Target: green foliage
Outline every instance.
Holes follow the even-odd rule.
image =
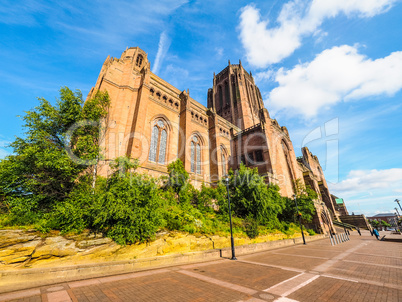
[[[155,180],[146,177],[146,176],[135,173],[127,173],[123,177],[115,175],[110,179],[104,191],[96,197],[95,202],[90,209],[91,216],[94,217],[93,221],[92,228],[107,235],[118,243],[123,244],[147,240],[153,238],[157,230],[161,227],[163,222],[161,213],[159,192]]]
[[[281,224],[276,216],[282,212],[283,200],[279,193],[279,187],[272,185],[267,185],[264,178],[258,174],[257,169],[250,169],[241,164],[239,170],[234,173],[230,170],[229,175],[229,188],[232,207],[234,214],[242,218],[251,217],[259,223],[273,228]]]
[[[378,228],[380,224],[380,222],[376,220],[371,220],[370,222],[371,226],[375,227],[373,228]]]
[[[308,186],[307,187],[301,184],[300,180],[296,180],[295,186],[296,190],[296,195],[299,212],[301,214],[303,221],[307,222],[311,222],[315,213],[314,199],[315,200],[318,198],[317,193]],[[285,202],[284,201],[284,206],[282,214],[280,216],[280,220],[290,222],[295,222],[297,218],[297,212],[295,202],[293,198],[284,198]]]
[[[96,97],[88,101],[83,108],[82,96],[80,91],[74,92],[64,86],[60,91],[60,98],[54,106],[44,99],[39,99],[39,105],[32,110],[26,112],[23,118],[25,132],[23,137],[17,137],[15,141],[11,143],[14,153],[0,161],[0,200],[8,209],[10,223],[32,224],[37,222],[46,213],[52,210],[55,204],[66,200],[76,185],[76,179],[87,169],[85,165],[71,159],[72,153],[77,151],[77,155],[91,154],[90,158],[98,157],[99,148],[94,146],[98,141],[99,125],[91,127],[90,131],[84,131],[85,127],[78,128],[71,137],[68,130],[87,118],[91,118],[95,122],[106,116],[108,104],[108,97],[106,93],[98,93]],[[24,208],[26,213],[22,213]]]
[[[189,173],[185,170],[183,163],[180,159],[177,159],[177,160],[173,162],[168,165],[168,171],[169,175],[167,179],[165,181],[165,188],[170,188],[177,194],[179,194],[182,190],[186,190],[186,188],[188,184],[189,177]]]
[[[259,234],[258,223],[253,217],[247,217],[244,221],[245,232],[249,238],[253,239],[254,238],[258,237]]]
[[[107,122],[106,119],[110,104],[110,100],[107,92],[96,91],[94,97],[86,101],[80,114],[80,123],[77,124],[77,128],[73,127],[74,131],[71,135],[70,140],[70,144],[73,149],[74,154],[82,160],[92,162],[94,166],[100,158],[101,152],[100,142],[103,138],[104,129]]]
[[[314,230],[310,229],[308,229],[306,230],[309,235],[312,236],[316,234]]]
[[[381,220],[380,222],[381,226],[386,227],[391,227],[391,225],[387,222],[385,220]]]

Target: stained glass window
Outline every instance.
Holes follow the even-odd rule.
[[[156,162],[158,158],[158,163],[163,164],[165,163],[166,154],[167,150],[167,132],[165,123],[161,120],[158,120],[154,125],[152,129],[151,141],[149,155],[149,161]]]
[[[194,142],[191,142],[191,172],[195,172],[195,146]]]
[[[197,159],[196,157],[197,170],[197,174],[201,174],[201,151],[200,146],[198,143],[196,146]]]
[[[157,126],[154,126],[152,132],[150,148],[149,157],[149,161],[153,161],[154,162],[156,161],[157,147],[158,142],[159,130]]]
[[[161,128],[165,127],[164,126],[164,124],[162,120],[159,120],[157,123],[157,125]]]
[[[193,136],[190,144],[191,150],[191,172],[198,174],[201,174],[201,149],[199,140],[197,136]]]
[[[159,150],[159,163],[164,164],[165,162],[166,149],[167,137],[167,132],[164,128],[161,133],[161,136]]]
[[[227,174],[226,171],[226,160],[225,156],[223,152],[223,149],[222,152],[222,173],[223,171],[222,175],[226,175]]]

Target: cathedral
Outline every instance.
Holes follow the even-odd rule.
[[[319,160],[305,146],[302,150],[303,157],[296,157],[287,127],[279,125],[275,119],[271,118],[268,111],[265,107],[259,89],[255,84],[252,74],[246,71],[241,64],[230,64],[213,77],[212,87],[207,91],[207,108],[190,97],[189,91],[178,89],[151,72],[150,63],[145,52],[137,46],[125,49],[120,58],[108,57],[103,64],[95,86],[89,93],[88,99],[98,90],[109,92],[111,102],[104,139],[102,143],[105,163],[100,172],[103,176],[108,174],[108,162],[120,156],[126,156],[139,159],[139,171],[157,177],[167,174],[167,165],[179,158],[190,175],[190,180],[195,187],[200,187],[202,183],[213,186],[220,179],[226,175],[229,169],[237,170],[241,162],[251,168],[257,168],[260,175],[264,176],[267,182],[279,185],[281,196],[293,197],[296,181],[309,186],[317,192],[319,197],[315,202],[317,213],[310,227],[319,232],[335,231],[331,219],[338,219],[339,213],[336,208],[335,197],[330,194]]]

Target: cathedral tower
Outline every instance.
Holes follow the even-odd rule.
[[[258,88],[255,84],[252,75],[244,69],[240,60],[238,64],[231,64],[229,60],[228,66],[216,75],[214,73],[213,87],[208,90],[208,108],[209,108],[228,121],[243,130],[260,123],[261,115],[261,109],[264,108],[261,94]]]

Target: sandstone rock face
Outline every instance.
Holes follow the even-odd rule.
[[[5,247],[13,245],[18,243],[22,243],[30,241],[36,238],[38,236],[36,236],[34,231],[14,230],[0,230],[0,249],[2,249]]]
[[[177,254],[225,248],[230,246],[230,238],[216,235],[211,236],[198,234],[192,235],[180,232],[165,232],[159,233],[154,241],[123,246],[118,245],[108,238],[103,237],[99,234],[91,234],[87,232],[77,235],[62,236],[57,233],[46,236],[35,231],[15,230],[0,230],[0,270],[12,270],[33,267],[53,267],[82,264],[96,263],[110,261],[129,260],[167,255]],[[252,240],[247,237],[235,238],[235,246],[298,237],[302,235],[287,236],[282,233],[277,233],[260,236]]]

